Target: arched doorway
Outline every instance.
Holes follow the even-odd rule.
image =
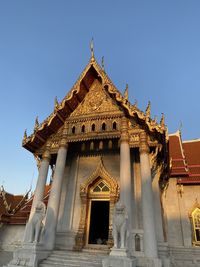
[[[94,182],[88,189],[89,189],[88,196],[88,206],[87,219],[86,244],[87,246],[94,245],[106,245],[108,244],[109,234],[109,227],[110,205],[110,189],[108,183],[100,177],[98,177]]]
[[[112,219],[114,207],[115,202],[119,199],[119,186],[115,178],[112,177],[106,170],[100,157],[100,161],[96,169],[92,175],[82,184],[80,189],[81,205],[81,213],[79,227],[78,232],[76,236],[76,242],[75,249],[80,251],[83,247],[100,246],[105,246],[112,247]]]

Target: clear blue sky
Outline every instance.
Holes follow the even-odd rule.
[[[129,85],[130,101],[134,102],[137,98],[139,108],[145,110],[148,100],[152,101],[152,115],[158,115],[159,119],[162,112],[166,114],[166,121],[170,133],[175,132],[179,127],[181,120],[183,125],[182,132],[183,139],[192,139],[200,137],[200,125],[199,121],[200,107],[200,0],[179,0],[157,1],[151,0],[110,1],[106,0],[94,1],[28,0],[0,0],[0,123],[1,131],[0,146],[1,150],[0,159],[0,184],[4,184],[7,191],[15,193],[23,193],[28,189],[33,178],[33,187],[37,178],[37,170],[32,154],[21,147],[21,143],[25,127],[30,135],[33,131],[35,117],[39,115],[39,122],[43,121],[53,110],[55,95],[61,101],[72,86],[87,63],[90,56],[89,44],[93,35],[95,44],[95,55],[99,62],[104,55],[106,71],[119,90],[123,91],[127,82]]]

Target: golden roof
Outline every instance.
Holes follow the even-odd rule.
[[[56,133],[70,115],[77,107],[82,101],[85,97],[95,79],[98,79],[102,84],[102,85],[107,92],[116,102],[124,111],[125,115],[129,117],[134,117],[136,116],[141,123],[145,124],[149,132],[154,132],[162,134],[165,133],[166,129],[164,122],[164,117],[162,117],[161,123],[157,123],[156,120],[152,120],[149,116],[150,112],[146,114],[142,111],[138,109],[136,104],[132,105],[128,100],[127,93],[124,97],[109,78],[105,72],[97,62],[94,56],[93,52],[89,62],[72,88],[69,92],[59,104],[56,97],[55,101],[55,105],[54,110],[43,122],[39,124],[36,118],[36,124],[33,133],[29,136],[25,133],[22,144],[24,148],[28,149],[29,151],[34,152],[43,145],[51,135]]]

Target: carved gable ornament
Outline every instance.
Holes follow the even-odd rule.
[[[86,115],[90,115],[102,113],[111,113],[115,112],[118,113],[122,113],[122,112],[115,102],[111,98],[106,92],[101,83],[96,79],[95,79],[88,92],[84,99],[79,105],[72,113],[70,116],[71,117]]]
[[[102,159],[102,157],[100,157],[100,159],[96,169],[91,175],[84,183],[80,185],[80,191],[81,197],[85,196],[86,195],[91,184],[99,177],[103,178],[102,179],[103,182],[104,180],[109,187],[110,189],[110,194],[114,196],[117,200],[119,197],[119,186],[115,178],[110,175],[105,168]]]

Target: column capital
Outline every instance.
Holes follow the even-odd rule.
[[[139,149],[140,153],[144,153],[148,154],[149,152],[149,148],[147,136],[145,132],[143,131],[142,131],[139,136],[140,138],[140,145]]]
[[[49,149],[46,149],[43,154],[42,156],[42,160],[46,159],[46,160],[50,161],[51,157],[51,155]]]
[[[59,145],[59,148],[63,147],[67,149],[68,147],[68,143],[66,139],[67,138],[62,138]]]
[[[128,126],[128,121],[126,117],[123,117],[121,121],[121,137],[120,141],[123,142],[123,141],[125,142],[129,142]]]

